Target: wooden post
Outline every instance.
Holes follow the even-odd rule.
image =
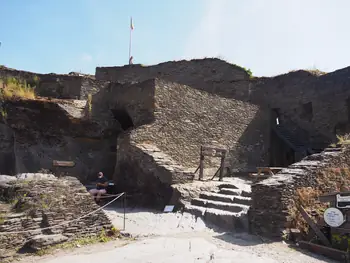
[[[319,237],[323,244],[328,247],[331,247],[331,244],[324,234],[321,231],[301,205],[297,205],[297,207],[300,212],[302,216],[305,220],[310,226],[318,237]]]
[[[203,152],[203,148],[201,145],[200,156],[200,167],[199,176],[199,180],[203,180],[204,172],[204,157]]]
[[[225,166],[224,164],[225,160],[225,156],[224,154],[221,158],[220,171],[219,177],[219,181],[223,181],[224,170]]]

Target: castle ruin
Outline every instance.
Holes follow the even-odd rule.
[[[84,183],[93,180],[96,173],[101,170],[116,183],[118,190],[142,193],[141,204],[162,207],[169,203],[178,204],[172,186],[193,181],[195,170],[199,163],[199,150],[202,145],[215,145],[229,149],[229,170],[232,175],[248,174],[260,166],[275,166],[286,167],[308,156],[322,152],[328,145],[336,141],[336,136],[348,132],[350,116],[349,68],[322,75],[302,70],[278,76],[258,78],[252,77],[243,69],[219,59],[200,59],[198,60],[167,62],[152,66],[130,65],[119,67],[97,67],[95,76],[70,74],[66,75],[38,74],[4,68],[0,68],[0,77],[14,77],[31,81],[35,75],[40,79],[36,92],[39,97],[34,100],[3,101],[1,106],[7,113],[0,123],[0,174],[14,174],[52,168],[52,160],[61,159],[75,161],[75,167],[66,170],[62,168],[62,172],[78,178]],[[220,160],[211,159],[206,163],[206,167],[218,167]]]

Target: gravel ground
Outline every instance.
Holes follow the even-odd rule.
[[[113,263],[118,262],[134,263],[186,262],[245,263],[301,263],[334,262],[323,258],[297,251],[282,243],[272,243],[264,242],[260,238],[243,233],[230,234],[206,227],[202,220],[196,220],[191,214],[169,213],[158,213],[141,209],[127,209],[126,231],[136,237],[136,241],[117,241],[104,244],[98,244],[69,251],[59,251],[54,255],[50,255],[39,258],[33,257],[24,259],[20,262],[51,263],[63,262],[68,263],[83,263],[96,262]],[[110,217],[116,227],[123,228],[123,215],[121,209],[110,208],[105,211]]]

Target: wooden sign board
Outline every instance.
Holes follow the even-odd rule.
[[[207,146],[202,146],[201,149],[201,153],[203,156],[220,157],[224,157],[226,155],[227,151],[226,149],[219,148]]]
[[[53,166],[64,167],[73,167],[75,166],[75,162],[71,161],[63,161],[53,160]]]

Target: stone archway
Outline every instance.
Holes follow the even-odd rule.
[[[134,127],[134,124],[132,119],[128,113],[125,109],[111,109],[111,111],[115,120],[118,121],[123,131],[125,131],[129,129]]]

